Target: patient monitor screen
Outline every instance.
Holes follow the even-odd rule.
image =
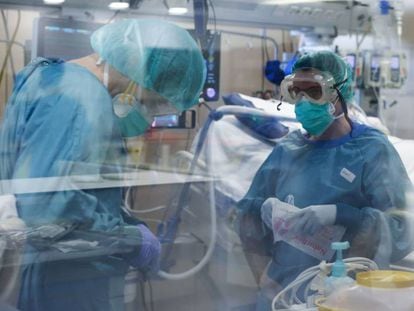
[[[348,63],[354,71],[356,64],[356,55],[354,54],[348,54],[346,57],[346,59]]]
[[[371,60],[371,68],[370,77],[371,81],[375,82],[379,82],[380,80],[380,57],[376,56],[373,56]]]
[[[346,60],[350,66],[353,74],[353,77],[355,77],[356,61],[356,55],[352,53],[346,55]]]
[[[94,30],[95,30],[103,24],[82,21],[66,18],[57,18],[41,17],[35,21],[33,36],[33,45],[32,58],[38,57],[55,58],[60,58],[66,60],[70,60],[86,56],[93,53],[90,43],[90,37]]]

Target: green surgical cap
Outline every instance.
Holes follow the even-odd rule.
[[[329,72],[333,77],[336,83],[340,83],[346,80],[345,82],[341,84],[338,88],[346,104],[350,103],[353,98],[353,86],[352,71],[350,66],[340,57],[336,54],[330,51],[321,51],[303,55],[293,66],[293,72],[305,68],[314,68],[319,70],[323,72]]]
[[[200,50],[194,40],[186,30],[175,25],[161,20],[143,19],[124,19],[101,27],[92,34],[91,41],[92,49],[119,72],[143,87],[154,91],[169,101],[180,111],[185,110],[198,103],[198,99],[204,83],[206,74],[205,64]]]

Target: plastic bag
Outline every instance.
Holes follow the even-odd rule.
[[[341,240],[345,232],[345,227],[336,225],[329,226],[325,226],[313,235],[300,235],[302,234],[292,232],[293,223],[289,219],[301,210],[300,209],[287,203],[282,202],[282,204],[279,204],[277,209],[274,208],[272,212],[272,222],[273,226],[274,242],[282,240],[294,247],[320,260],[330,260],[334,254],[334,250],[331,249],[331,243],[336,242]]]

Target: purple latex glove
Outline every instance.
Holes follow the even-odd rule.
[[[159,267],[159,260],[161,249],[160,243],[155,235],[143,224],[136,225],[140,233],[142,239],[140,247],[138,252],[133,252],[131,255],[133,256],[128,256],[128,263],[132,266],[141,270],[144,272],[148,271],[152,273],[158,271]]]

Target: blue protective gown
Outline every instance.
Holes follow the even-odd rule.
[[[37,59],[24,68],[17,77],[13,93],[9,100],[0,132],[0,179],[8,179],[61,176],[88,174],[97,175],[101,173],[117,171],[126,153],[112,109],[111,97],[97,78],[82,66],[57,60]],[[55,261],[36,262],[40,254],[28,246],[27,253],[33,262],[23,267],[19,306],[20,310],[120,310],[123,306],[122,296],[123,290],[122,279],[128,268],[124,261],[112,258],[87,258],[83,260]],[[108,232],[124,223],[121,211],[121,188],[65,191],[17,195],[17,207],[19,215],[29,227],[45,223],[69,222],[82,229]],[[87,164],[80,169],[76,163]]]
[[[338,139],[326,141],[312,141],[299,131],[292,132],[277,145],[258,171],[246,196],[237,205],[244,214],[260,219],[260,208],[267,198],[274,197],[303,209],[311,205],[330,204],[337,204],[336,224],[344,226],[346,230],[343,240],[349,240],[352,246],[347,256],[363,256],[376,259],[382,265],[403,257],[412,249],[412,245],[406,220],[397,213],[405,207],[406,192],[411,189],[411,183],[399,156],[385,135],[378,131],[364,125],[353,123],[351,133]],[[289,284],[300,272],[320,262],[316,259],[284,242],[280,241],[268,246],[272,260],[267,272],[268,276],[283,287]],[[256,238],[260,239],[271,233],[263,225],[263,231],[257,234]],[[390,234],[386,238],[381,238],[388,229]],[[388,228],[380,227],[386,221]],[[380,245],[388,240],[389,245]],[[248,227],[239,229],[248,231]]]

